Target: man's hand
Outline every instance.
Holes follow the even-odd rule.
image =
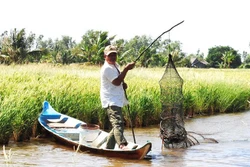
[[[117,86],[118,86],[123,82],[126,75],[128,71],[134,68],[135,64],[135,62],[131,62],[133,63],[128,63],[125,67],[124,69],[117,78],[112,81],[112,84],[116,85]]]
[[[130,70],[134,68],[135,64],[135,62],[130,62],[132,63],[128,63],[125,67],[125,69]]]

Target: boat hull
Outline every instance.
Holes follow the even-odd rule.
[[[138,145],[137,148],[126,150],[119,149],[116,145],[116,149],[105,149],[104,145],[106,144],[106,140],[108,133],[104,131],[100,130],[98,125],[90,126],[84,122],[60,113],[54,110],[46,100],[43,106],[43,110],[38,120],[41,125],[47,131],[53,136],[58,143],[74,148],[76,150],[80,150],[84,152],[89,152],[94,154],[98,154],[102,156],[113,157],[117,157],[125,159],[143,159],[148,153],[151,150],[152,144],[149,142],[143,145]]]
[[[62,138],[57,136],[52,133],[51,134],[55,139],[58,143],[74,148],[74,150],[77,150],[77,148],[83,152],[88,152],[101,155],[103,156],[112,157],[117,157],[127,159],[143,159],[151,149],[151,143],[147,143],[142,147],[140,149],[132,150],[119,150],[101,149],[90,147],[84,145],[80,145],[79,147],[79,144]]]

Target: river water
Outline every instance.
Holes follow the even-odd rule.
[[[250,111],[246,112],[233,114],[225,114],[216,116],[204,117],[186,120],[185,125],[186,130],[203,134],[206,137],[215,139],[220,143],[210,143],[204,140],[198,145],[185,149],[180,149],[170,150],[162,149],[162,145],[159,136],[159,126],[143,128],[134,129],[137,144],[143,144],[147,141],[152,142],[152,150],[149,154],[151,157],[143,160],[127,160],[116,158],[109,158],[88,153],[80,152],[76,153],[71,149],[55,143],[49,139],[33,139],[29,142],[15,143],[10,143],[6,148],[7,153],[11,148],[12,157],[10,162],[6,163],[1,149],[0,158],[0,167],[28,167],[32,166],[41,167],[59,167],[102,166],[108,167],[109,166],[120,166],[133,167],[156,166],[181,167],[250,167]],[[133,141],[131,129],[125,129],[125,136],[129,141]]]

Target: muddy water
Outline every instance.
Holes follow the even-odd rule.
[[[151,159],[141,160],[126,160],[115,158],[108,158],[103,156],[99,156],[87,153],[76,153],[69,148],[59,145],[47,139],[34,139],[30,142],[20,143],[10,143],[6,150],[12,149],[12,156],[11,163],[7,164],[5,163],[3,153],[0,154],[0,167],[17,167],[21,166],[58,167],[103,166],[124,166],[131,167],[153,166],[184,167],[213,167],[226,167],[237,166],[246,167],[250,166],[250,111],[238,114],[230,114],[186,120],[185,128],[189,130],[204,134],[206,137],[215,138],[219,143],[217,144],[204,142],[199,145],[194,146],[187,149],[169,150],[161,150],[161,142],[159,137],[159,127],[157,126],[146,128],[136,128],[135,131],[136,139],[137,143],[142,144],[147,141],[151,141],[153,145],[152,150],[149,155],[151,155]],[[133,141],[131,129],[126,129],[125,136],[126,134],[128,140]]]

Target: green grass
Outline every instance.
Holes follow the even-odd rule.
[[[21,141],[26,140],[35,135],[39,132],[39,126],[37,126],[37,119],[42,109],[42,104],[45,99],[52,105],[55,110],[90,123],[98,123],[102,128],[107,126],[108,122],[105,111],[101,107],[99,95],[100,79],[100,67],[87,66],[81,65],[57,66],[45,64],[31,64],[33,65],[0,66],[0,143],[8,143],[10,136],[16,141]],[[246,100],[250,100],[250,70],[234,69],[220,70],[222,69],[195,69],[181,68],[177,70],[184,81],[183,90],[185,115],[192,114],[211,114],[237,112],[246,110],[250,107]],[[130,104],[130,116],[125,106],[123,110],[127,126],[130,125],[130,118],[137,127],[150,125],[159,123],[161,110],[159,82],[166,68],[135,68],[127,74],[126,81],[128,85],[127,93]]]

